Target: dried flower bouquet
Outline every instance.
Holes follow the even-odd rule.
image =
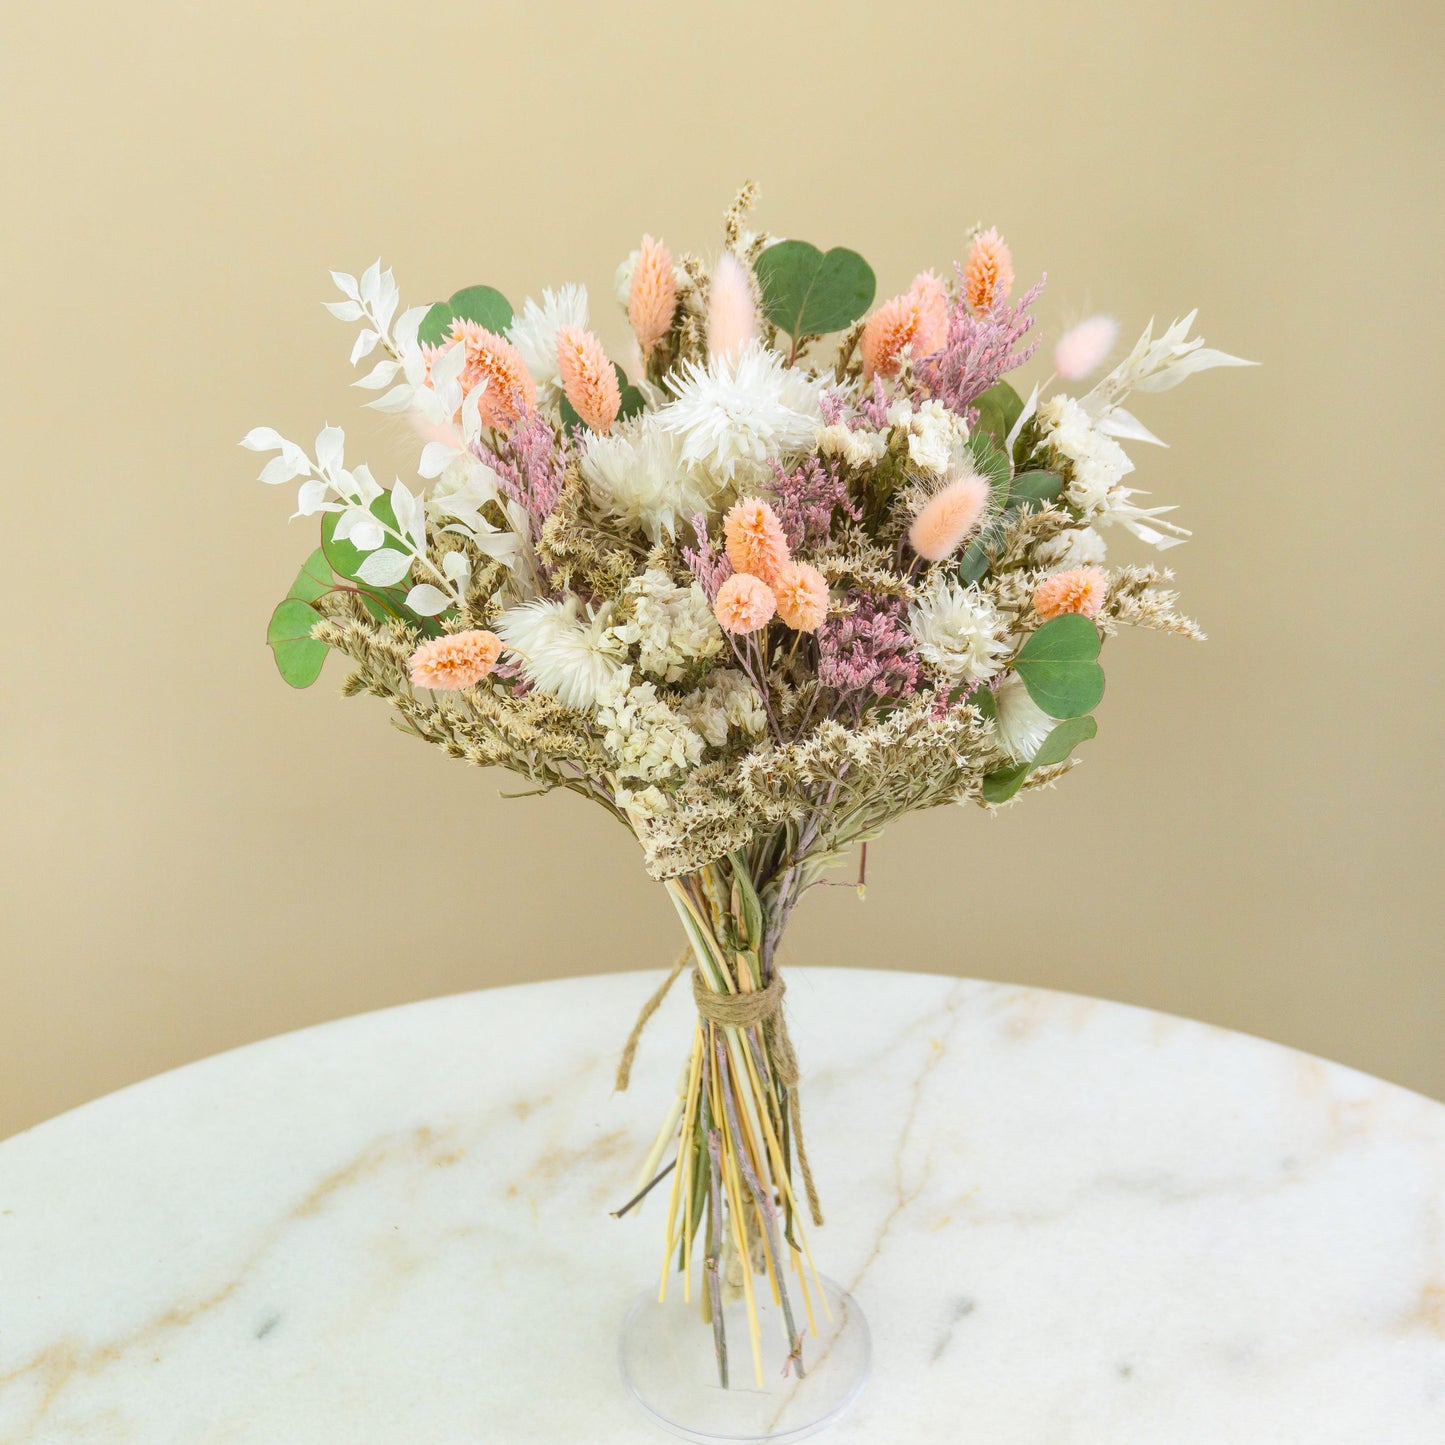
[[[344,691],[384,698],[405,730],[471,763],[514,770],[541,791],[567,787],[596,801],[633,833],[684,924],[699,1016],[683,1081],[644,1168],[640,1192],[666,1182],[662,1291],[675,1268],[713,1326],[721,1379],[729,1380],[721,1294],[741,1289],[749,1306],[751,1371],[763,1381],[755,1291],[767,1291],[787,1319],[786,1359],[798,1368],[821,1301],[798,1196],[822,1222],[800,1130],[796,1065],[783,1020],[779,943],[794,906],[823,873],[906,811],[961,801],[994,808],[1067,772],[1104,689],[1099,643],[1128,623],[1199,637],[1158,567],[1106,564],[1106,533],[1116,528],[1161,551],[1187,536],[1161,506],[1142,506],[1121,441],[1157,442],[1124,404],[1209,367],[1244,364],[1189,337],[1193,315],[1139,342],[1092,387],[1063,393],[1104,366],[1118,328],[1094,316],[1057,341],[1050,378],[1024,397],[1003,378],[1030,358],[1036,284],[1014,300],[1011,252],[995,230],[975,231],[952,279],[922,271],[905,292],[874,307],[875,275],[859,255],[747,230],[753,190],[745,186],[726,217],[721,249],[710,263],[648,237],[618,271],[617,292],[632,332],[624,370],[590,327],[587,293],[571,284],[514,309],[487,285],[402,313],[390,271],[338,274],[333,314],[360,327],[350,360],[379,357],[357,385],[381,393],[369,406],[409,417],[421,438],[417,483],[382,486],[364,465],[347,465],[341,430],[326,426],[310,452],[264,427],[243,444],[270,453],[261,480],[299,483],[298,515],[320,518],[321,540],[272,616],[268,637],[284,679],[297,687],[314,682],[330,649],[352,661]]]

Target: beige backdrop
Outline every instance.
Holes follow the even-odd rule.
[[[1021,277],[1048,268],[1047,328],[1102,307],[1136,331],[1197,304],[1207,338],[1264,366],[1209,374],[1145,407],[1172,450],[1140,455],[1142,479],[1198,536],[1172,555],[1209,644],[1134,634],[1109,647],[1101,733],[1075,777],[997,819],[951,809],[908,819],[872,850],[868,899],[824,889],[802,908],[790,947],[794,960],[960,972],[1123,999],[1259,1033],[1445,1095],[1440,944],[1440,395],[1439,7],[1433,4],[1025,4],[416,5],[337,1],[6,5],[0,47],[5,213],[3,431],[3,964],[0,968],[0,1136],[153,1071],[281,1030],[420,997],[553,975],[663,964],[676,947],[673,913],[609,821],[571,797],[502,801],[505,777],[470,771],[398,736],[376,703],[339,700],[337,663],[309,694],[283,687],[261,642],[268,613],[313,542],[235,441],[258,422],[306,440],[329,418],[384,460],[396,442],[348,389],[350,331],[323,314],[329,266],[357,270],[381,252],[414,302],[487,281],[518,300],[549,282],[586,281],[615,340],[611,273],[645,228],[681,247],[715,247],[720,213],[743,176],[759,179],[768,229],[866,253],[886,295],[958,253],[974,220],[997,223],[1013,242]]]

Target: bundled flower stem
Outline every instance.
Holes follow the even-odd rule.
[[[267,638],[288,683],[309,686],[332,649],[353,663],[344,691],[384,699],[402,730],[474,765],[515,771],[533,794],[564,787],[600,805],[638,840],[648,873],[665,884],[687,936],[698,1016],[687,1070],[644,1166],[636,1200],[667,1179],[662,1295],[675,1267],[712,1326],[721,1379],[733,1376],[722,1304],[739,1292],[747,1305],[753,1377],[763,1380],[758,1299],[771,1298],[782,1312],[786,1368],[800,1374],[823,1301],[798,1199],[822,1223],[802,1136],[797,1064],[783,1019],[779,943],[795,905],[826,873],[903,813],[960,802],[992,809],[1059,779],[1096,728],[1101,642],[1127,624],[1202,636],[1177,608],[1170,573],[1142,564],[1106,565],[1112,528],[1162,551],[1189,536],[1162,505],[1142,506],[1121,441],[1158,442],[1125,405],[1207,368],[1244,364],[1190,336],[1193,314],[1155,335],[1152,325],[1122,360],[1079,396],[1049,390],[1104,365],[1118,327],[1093,317],[1055,347],[1055,375],[1023,394],[1005,380],[1030,359],[1041,281],[1013,300],[1014,258],[997,229],[976,232],[961,265],[918,271],[907,290],[874,306],[875,275],[860,255],[747,230],[756,188],[745,186],[726,216],[720,252],[698,257],[647,235],[617,274],[637,375],[610,359],[583,287],[549,289],[517,311],[492,287],[475,285],[402,313],[391,272],[332,273],[342,295],[329,309],[359,329],[351,361],[377,357],[356,385],[379,393],[369,406],[409,418],[421,442],[413,480],[384,487],[327,425],[310,451],[260,426],[242,444],[270,455],[261,480],[298,483],[297,515],[320,520],[320,540],[272,616]],[[637,1033],[618,1074],[625,1088]]]

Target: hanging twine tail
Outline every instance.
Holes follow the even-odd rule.
[[[646,1025],[660,1007],[672,986],[688,963],[692,956],[690,948],[684,948],[663,983],[644,1004],[626,1042],[619,1064],[615,1084],[616,1091],[623,1092],[629,1088],[631,1071],[641,1037]]]
[[[782,1008],[786,985],[779,971],[764,989],[735,994],[718,993],[710,989],[696,967],[692,975],[693,994],[699,1017],[708,1022],[737,1029],[762,1028],[778,1084],[786,1091],[788,1118],[797,1148],[797,1158],[813,1223],[820,1228],[825,1223],[806,1148],[798,1088],[799,1068]],[[644,1004],[626,1042],[617,1070],[615,1090],[626,1091],[642,1033],[691,959],[691,949],[684,949],[661,985]]]

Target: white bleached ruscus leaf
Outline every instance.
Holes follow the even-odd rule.
[[[390,586],[400,582],[410,568],[412,559],[408,554],[391,548],[383,547],[373,551],[363,559],[357,569],[356,575],[362,581],[374,586]]]

